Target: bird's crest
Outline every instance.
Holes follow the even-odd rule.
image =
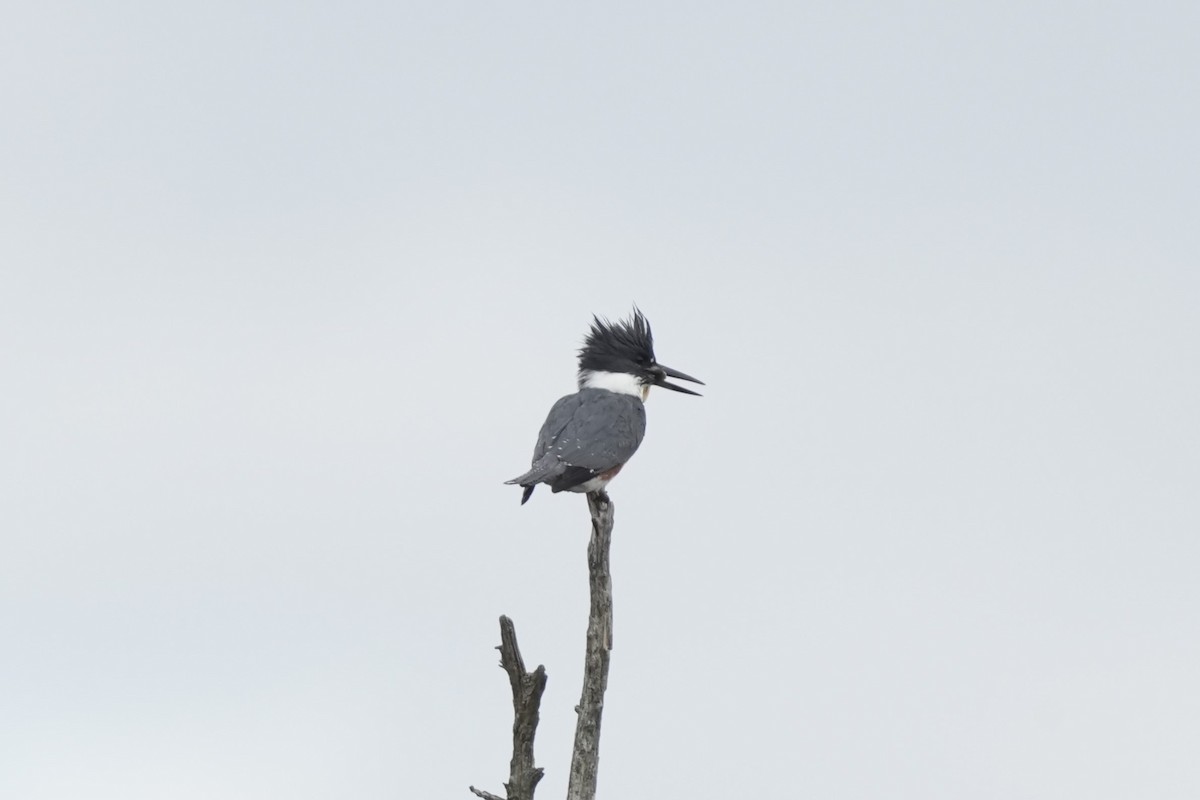
[[[612,370],[616,364],[630,363],[645,368],[655,362],[651,327],[643,313],[635,306],[632,314],[628,319],[615,322],[594,315],[591,327],[579,352],[580,370]]]

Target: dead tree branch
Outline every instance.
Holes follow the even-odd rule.
[[[613,519],[613,504],[604,491],[587,494],[592,523],[592,532],[588,549],[590,609],[587,631],[584,679],[580,704],[576,707],[577,723],[569,779],[567,800],[594,800],[597,782],[600,730],[604,696],[607,686],[612,638],[612,601],[609,557]]]
[[[534,765],[534,740],[539,719],[540,702],[546,685],[547,677],[544,666],[540,665],[531,673],[527,672],[519,648],[512,619],[501,615],[500,622],[502,644],[497,648],[501,653],[501,665],[508,675],[512,691],[514,712],[513,735],[513,751],[510,763],[510,779],[504,784],[508,800],[533,800],[535,788],[543,775],[543,770]],[[470,791],[484,800],[506,800],[495,795],[471,786]]]

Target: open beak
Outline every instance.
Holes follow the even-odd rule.
[[[654,385],[678,392],[696,396],[702,396],[698,392],[667,382],[666,378],[670,377],[695,383],[701,385],[705,385],[702,381],[674,369],[659,364],[654,367]]]

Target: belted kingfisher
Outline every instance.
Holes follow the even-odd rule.
[[[527,502],[538,483],[546,483],[554,493],[565,491],[583,493],[603,490],[638,449],[645,433],[646,419],[644,405],[652,385],[697,396],[698,392],[667,382],[668,376],[702,385],[702,381],[656,362],[650,325],[637,307],[629,320],[613,323],[595,316],[579,354],[578,391],[555,402],[538,436],[530,470],[505,484],[523,486],[522,505]]]

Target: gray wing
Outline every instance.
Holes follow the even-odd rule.
[[[550,450],[569,424],[582,403],[581,393],[561,397],[551,409],[539,433],[532,456],[531,463],[535,464]]]
[[[644,436],[646,425],[645,409],[641,400],[633,396],[601,390],[585,389],[574,395],[560,399],[552,409],[541,431],[534,453],[534,464],[550,453],[566,465],[602,472],[625,463],[637,450]]]
[[[507,482],[528,487],[540,482],[549,483],[556,491],[583,482],[593,475],[623,464],[635,453],[644,437],[646,422],[644,406],[639,398],[603,390],[585,389],[573,395],[565,396],[555,403],[540,431],[533,455],[531,469],[522,475]]]

